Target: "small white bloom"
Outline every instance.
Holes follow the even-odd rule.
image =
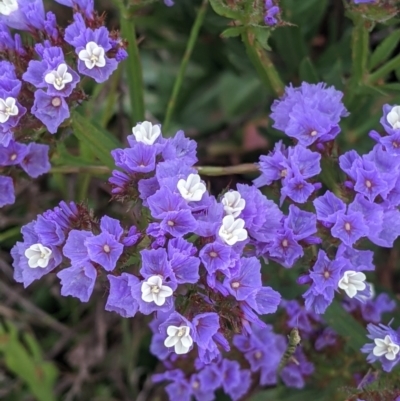
[[[16,99],[12,97],[7,97],[5,100],[1,98],[0,99],[0,123],[4,123],[7,122],[10,117],[10,116],[14,116],[18,115],[19,110],[16,104]]]
[[[84,61],[86,68],[91,69],[95,67],[103,67],[106,65],[105,54],[104,48],[91,41],[86,44],[86,48],[79,52],[78,56],[80,60]]]
[[[65,85],[70,82],[72,82],[72,75],[68,72],[68,67],[65,63],[58,65],[57,69],[50,72],[45,76],[45,82],[49,84],[53,85],[56,90],[60,90],[64,89]]]
[[[25,255],[27,258],[29,267],[34,268],[38,267],[45,268],[47,267],[52,255],[52,250],[46,247],[39,243],[31,245],[28,249],[25,250]]]
[[[147,281],[143,282],[141,288],[142,296],[142,300],[149,303],[154,302],[158,306],[164,305],[166,298],[172,296],[173,292],[171,288],[162,284],[162,278],[158,274],[147,279]]]
[[[221,202],[223,204],[225,213],[228,215],[232,215],[234,218],[238,217],[241,212],[245,207],[246,203],[244,199],[241,198],[241,194],[237,191],[230,191],[226,193],[225,193],[223,198]]]
[[[391,110],[387,115],[387,120],[394,130],[395,129],[400,129],[400,106],[394,106]]]
[[[388,360],[393,361],[396,357],[400,350],[400,346],[392,341],[391,337],[387,334],[384,339],[380,339],[378,338],[374,340],[375,344],[376,344],[373,350],[373,354],[378,357],[380,357],[384,355]]]
[[[8,16],[9,15],[13,12],[17,10],[18,10],[18,5],[17,0],[0,0],[0,15],[4,15]]]
[[[219,230],[219,236],[229,245],[233,245],[237,242],[247,239],[247,232],[244,228],[245,223],[243,219],[239,218],[235,220],[232,215],[228,215],[223,218],[222,225]]]
[[[167,328],[167,333],[168,337],[165,339],[164,344],[167,348],[174,346],[175,353],[181,355],[179,354],[184,354],[188,353],[193,343],[193,339],[190,335],[190,327],[186,326],[182,326],[178,327],[172,325]]]
[[[200,176],[197,174],[190,174],[186,180],[180,179],[177,184],[177,188],[183,198],[187,201],[200,201],[203,195],[206,191],[206,185],[200,181]]]
[[[344,290],[350,298],[354,298],[358,291],[363,291],[366,287],[365,281],[366,277],[364,273],[350,270],[343,273],[343,277],[339,280],[338,287]]]
[[[153,125],[151,122],[145,121],[139,124],[132,128],[133,135],[134,135],[137,142],[141,142],[147,145],[153,145],[154,143],[161,134],[161,130],[159,125]]]

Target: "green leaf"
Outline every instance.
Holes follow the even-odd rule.
[[[400,40],[400,30],[395,30],[379,44],[371,56],[369,64],[369,69],[371,70],[373,69],[383,62],[387,60],[395,49],[398,44]]]
[[[359,354],[360,348],[367,342],[366,331],[361,324],[356,321],[348,312],[344,310],[340,303],[335,299],[332,304],[329,306],[324,315],[324,318],[330,327],[334,329],[337,333],[346,339],[346,344]]]
[[[242,11],[238,10],[235,10],[225,4],[223,0],[210,0],[210,3],[213,9],[217,14],[226,18],[235,19],[242,21],[245,15]]]
[[[321,391],[321,389],[310,389],[297,390],[281,387],[259,392],[249,399],[252,401],[297,401],[302,400],[323,401],[327,401],[332,399],[332,393],[326,389],[326,391]]]
[[[271,49],[268,42],[270,35],[270,30],[266,28],[256,26],[251,29],[256,39],[263,49],[267,50],[271,50]]]
[[[318,74],[312,62],[309,57],[305,57],[300,63],[299,72],[300,79],[301,81],[305,81],[309,83],[318,83],[320,80],[318,76]]]
[[[79,140],[84,142],[89,146],[90,146],[95,156],[105,165],[111,169],[114,169],[114,162],[110,153],[114,149],[123,147],[121,143],[109,132],[96,126],[86,118],[77,112],[74,112],[72,116],[72,123],[74,134]]]
[[[223,38],[237,37],[238,36],[245,30],[245,27],[243,26],[238,26],[236,27],[232,27],[228,28],[222,32],[220,36]]]

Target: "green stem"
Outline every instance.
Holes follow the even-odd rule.
[[[281,79],[277,70],[265,51],[257,41],[251,31],[248,30],[242,34],[242,39],[244,43],[249,57],[265,85],[270,89],[279,97],[283,95],[285,86]]]
[[[389,61],[384,65],[373,73],[369,75],[368,82],[370,84],[372,84],[384,77],[389,73],[394,70],[395,70],[400,67],[400,54]]]
[[[200,29],[204,20],[208,4],[208,0],[203,0],[203,1],[199,9],[194,23],[191,30],[190,34],[177,76],[175,80],[171,96],[168,103],[165,119],[163,125],[163,130],[164,134],[168,132],[168,130],[171,118],[175,109],[177,98],[181,88],[188,63],[195,45],[196,44]]]
[[[250,163],[246,163],[233,166],[229,166],[225,167],[221,166],[194,166],[200,174],[206,176],[218,176],[229,175],[242,174],[257,173],[259,170],[257,165]],[[88,173],[96,175],[105,175],[110,173],[111,171],[108,167],[104,166],[98,166],[95,165],[91,166],[58,166],[52,167],[50,173],[67,174],[77,174]]]
[[[129,90],[129,94],[132,112],[131,117],[131,122],[133,126],[145,120],[144,88],[142,66],[137,42],[135,25],[131,17],[127,15],[127,13],[122,4],[120,4],[121,16],[121,24],[122,34],[128,42],[127,50],[129,55],[125,62],[125,68]]]

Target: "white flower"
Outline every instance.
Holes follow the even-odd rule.
[[[372,300],[375,296],[376,295],[375,291],[374,286],[372,283],[366,282],[366,288],[369,287],[369,295],[363,295],[359,294],[358,297],[358,299],[365,302],[369,300]]]
[[[38,267],[45,268],[47,267],[52,255],[52,250],[46,247],[39,243],[31,245],[28,249],[25,250],[25,255],[27,258],[29,267],[34,268]]]
[[[18,115],[19,110],[16,104],[16,99],[12,97],[7,97],[5,100],[1,98],[0,99],[0,123],[4,123],[7,122],[10,117],[10,116],[14,116]]]
[[[105,56],[105,52],[103,48],[92,41],[91,41],[86,44],[86,48],[79,52],[78,56],[80,60],[84,61],[86,68],[91,69],[95,67],[104,67],[106,64]]]
[[[190,174],[186,180],[180,179],[177,184],[177,188],[183,198],[188,201],[200,201],[203,195],[206,191],[206,186],[200,180],[200,176],[197,174]]]
[[[8,16],[9,15],[13,12],[17,10],[18,10],[18,5],[17,0],[0,0],[0,14]]]
[[[190,335],[190,327],[186,326],[177,327],[172,325],[167,328],[167,333],[168,337],[165,339],[164,344],[167,348],[174,346],[175,353],[180,355],[181,354],[186,354],[189,350],[193,343],[193,339]]]
[[[57,70],[50,71],[45,77],[45,82],[49,84],[52,84],[56,90],[60,90],[64,89],[65,85],[66,84],[72,81],[72,76],[68,71],[67,73],[68,67],[65,63],[58,65]]]
[[[400,106],[394,106],[391,110],[387,115],[387,120],[394,130],[395,129],[400,129]]]
[[[133,135],[134,135],[137,142],[141,142],[147,145],[153,145],[154,143],[161,134],[161,130],[159,125],[153,125],[151,122],[145,121],[139,124],[132,128]]]
[[[235,220],[232,215],[228,215],[223,218],[221,229],[220,227],[219,232],[219,236],[229,245],[233,245],[237,242],[247,239],[247,232],[244,228],[245,223],[243,219],[239,218]]]
[[[234,217],[238,217],[242,210],[244,209],[246,204],[245,200],[241,198],[241,194],[237,191],[231,191],[226,193],[225,193],[223,198],[221,202],[227,215],[231,215]]]
[[[373,354],[378,357],[380,357],[384,355],[388,360],[393,361],[396,357],[400,350],[400,346],[398,345],[392,341],[390,336],[386,335],[384,339],[380,339],[378,338],[374,340],[374,341],[376,345],[373,350]]]
[[[366,278],[365,274],[361,272],[357,272],[350,270],[343,273],[343,277],[339,280],[338,287],[344,290],[350,298],[354,298],[358,291],[363,291],[366,287],[365,282]]]
[[[142,300],[149,303],[154,302],[158,306],[164,305],[166,298],[171,296],[174,293],[170,287],[162,285],[162,278],[158,274],[147,279],[147,281],[143,282],[141,288],[142,296]]]

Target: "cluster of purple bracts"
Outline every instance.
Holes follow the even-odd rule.
[[[123,42],[115,31],[111,33],[103,25],[103,17],[98,16],[94,9],[93,0],[59,0],[58,2],[73,9],[73,22],[64,29],[57,25],[56,16],[51,12],[45,13],[43,0],[9,0],[0,2],[0,174],[0,207],[14,202],[15,198],[11,166],[19,165],[33,178],[50,170],[49,157],[49,146],[26,142],[36,138],[44,129],[54,135],[60,126],[66,122],[70,116],[70,110],[86,97],[79,84],[82,78],[87,76],[99,83],[106,81],[117,67],[118,63],[127,57]],[[30,36],[28,43],[23,42],[19,30]],[[22,141],[27,144],[18,143]]]
[[[400,360],[400,338],[395,330],[379,324],[382,314],[394,310],[394,302],[385,294],[376,295],[365,274],[374,270],[373,252],[360,247],[364,238],[382,247],[391,247],[400,233],[399,193],[400,159],[397,142],[400,131],[400,107],[385,105],[382,120],[385,136],[372,132],[371,136],[377,143],[369,153],[362,156],[353,151],[340,155],[338,164],[344,179],[334,192],[324,189],[319,180],[321,158],[330,157],[333,141],[340,131],[339,120],[348,114],[341,101],[341,93],[322,84],[314,85],[303,83],[300,88],[287,87],[286,94],[272,105],[274,126],[295,140],[295,145],[286,148],[280,141],[269,155],[260,157],[259,167],[261,174],[252,185],[242,184],[216,197],[211,194],[194,166],[197,161],[196,143],[179,130],[173,138],[163,138],[161,127],[146,121],[135,126],[128,137],[129,147],[112,151],[116,168],[109,179],[113,201],[135,203],[140,210],[143,227],[123,226],[119,220],[104,215],[99,221],[82,205],[62,203],[54,209],[46,212],[22,229],[23,239],[13,249],[15,279],[27,286],[51,271],[56,272],[61,284],[61,294],[88,302],[96,286],[109,289],[105,309],[129,319],[139,313],[153,316],[150,326],[153,335],[149,350],[163,362],[167,372],[155,376],[155,381],[168,381],[166,388],[171,400],[188,401],[192,395],[199,401],[213,400],[219,387],[235,401],[248,392],[255,380],[262,385],[275,385],[278,380],[277,369],[287,344],[286,338],[264,322],[262,315],[276,313],[280,304],[285,313],[288,328],[298,327],[304,340],[310,342],[319,351],[338,345],[338,335],[324,322],[323,313],[336,296],[347,311],[360,316],[368,323],[369,337],[374,342],[363,347],[369,362],[380,361],[384,369],[390,371]],[[307,286],[303,295],[304,305],[295,300],[282,300],[280,294],[263,281],[261,260],[273,262],[287,269],[306,263],[310,269],[299,273],[298,284]],[[279,376],[287,386],[301,388],[315,369],[300,347]],[[280,205],[267,198],[258,187],[274,185],[280,193]],[[280,208],[288,204],[285,214]]]

